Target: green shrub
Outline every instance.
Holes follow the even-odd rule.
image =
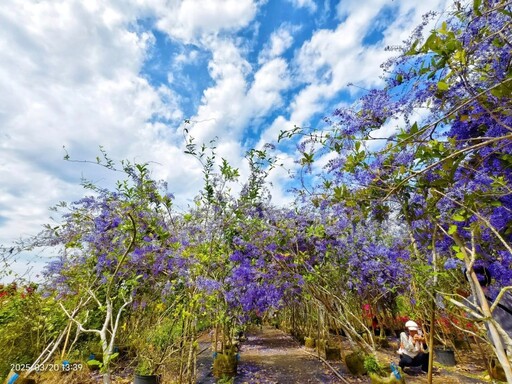
[[[61,311],[57,308],[52,298],[45,299],[36,291],[34,286],[18,287],[13,284],[8,287],[0,289],[0,381],[6,377],[11,369],[11,364],[32,364],[50,341],[54,340],[65,327],[66,321]]]
[[[383,369],[379,363],[374,355],[366,355],[364,359],[364,361],[363,365],[367,373],[375,373],[380,375],[383,371]]]

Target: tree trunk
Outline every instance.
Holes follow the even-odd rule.
[[[491,341],[494,347],[496,355],[503,368],[508,383],[512,383],[512,368],[505,352],[505,349],[498,331],[492,321],[485,321],[491,337]],[[474,285],[478,302],[483,314],[485,318],[492,318],[492,314],[484,292],[474,271],[471,269],[470,277]]]

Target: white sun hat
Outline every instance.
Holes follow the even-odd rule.
[[[411,320],[410,320],[405,323],[405,327],[410,330],[418,330],[419,328],[418,324],[415,322]]]

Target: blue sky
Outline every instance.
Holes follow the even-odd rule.
[[[8,247],[18,238],[35,234],[50,220],[49,207],[60,201],[73,201],[84,194],[79,181],[84,177],[103,185],[111,183],[116,175],[106,174],[101,168],[81,163],[63,162],[63,145],[74,159],[95,160],[100,144],[113,159],[152,163],[153,176],[168,180],[170,191],[176,195],[178,209],[184,210],[201,187],[202,173],[197,161],[184,153],[183,129],[185,119],[190,120],[189,133],[200,143],[218,136],[218,157],[224,157],[246,175],[248,169],[242,158],[247,150],[276,140],[280,131],[298,126],[315,126],[337,106],[350,104],[361,88],[380,86],[380,65],[390,54],[383,47],[399,44],[420,21],[423,14],[431,10],[444,12],[451,3],[447,0],[420,2],[409,0],[280,0],[44,0],[11,0],[0,5],[0,246]],[[288,175],[285,169],[277,169],[270,175],[274,202],[281,205],[292,198],[287,192]],[[278,147],[279,159],[291,170],[295,168],[293,146]]]

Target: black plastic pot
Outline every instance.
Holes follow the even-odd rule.
[[[438,362],[443,365],[448,366],[455,366],[456,362],[455,358],[454,351],[450,349],[436,348],[435,351],[435,355],[437,362]]]
[[[158,375],[141,375],[135,374],[134,380],[134,384],[157,384],[160,382],[159,377]]]

